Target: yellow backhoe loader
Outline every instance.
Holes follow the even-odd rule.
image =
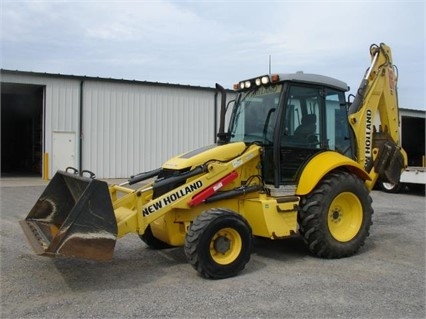
[[[341,258],[355,254],[364,243],[369,233],[373,211],[369,193],[378,178],[396,183],[407,163],[406,154],[400,145],[397,94],[397,74],[393,62],[390,48],[383,44],[370,46],[371,63],[351,104],[346,100],[347,84],[329,77],[302,73],[265,75],[242,81],[234,86],[237,96],[233,106],[229,127],[225,130],[225,90],[219,85],[215,85],[222,96],[219,133],[216,144],[197,149],[168,160],[158,169],[133,176],[125,184],[109,185],[90,174],[69,169],[57,172],[25,219],[19,222],[35,251],[40,255],[77,257],[98,260],[112,259],[116,239],[130,233],[138,234],[148,246],[158,249],[183,245],[188,262],[204,277],[217,279],[233,276],[242,271],[250,258],[254,236],[275,239],[301,235],[314,256],[326,258]],[[127,186],[143,182],[139,188]]]

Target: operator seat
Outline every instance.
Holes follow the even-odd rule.
[[[301,125],[297,127],[294,133],[295,136],[299,136],[307,138],[310,136],[314,135],[316,132],[316,115],[314,114],[308,114],[303,117],[301,121]]]

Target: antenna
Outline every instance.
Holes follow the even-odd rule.
[[[269,55],[269,75],[271,75],[271,55]]]

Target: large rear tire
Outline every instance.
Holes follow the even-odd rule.
[[[390,182],[380,181],[379,180],[379,185],[381,190],[388,193],[399,193],[402,189],[402,183],[397,183],[395,184]]]
[[[253,245],[253,240],[251,228],[245,219],[240,215],[226,209],[211,209],[204,212],[194,220],[189,229],[186,237],[184,249],[188,262],[198,271],[200,275],[206,278],[219,279],[231,277],[236,275],[243,270],[250,258]]]
[[[328,174],[311,193],[302,199],[302,209],[298,216],[299,230],[310,250],[315,256],[325,258],[340,258],[350,256],[356,253],[364,243],[369,234],[369,229],[372,223],[372,218],[373,210],[371,205],[372,200],[366,187],[363,181],[353,174],[342,170],[338,170]]]

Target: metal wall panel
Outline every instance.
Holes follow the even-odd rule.
[[[101,178],[123,178],[140,172],[158,168],[165,161],[171,157],[182,153],[214,142],[214,99],[215,95],[213,90],[206,90],[148,85],[125,84],[90,81],[84,83],[83,106],[83,168],[92,170]]]

